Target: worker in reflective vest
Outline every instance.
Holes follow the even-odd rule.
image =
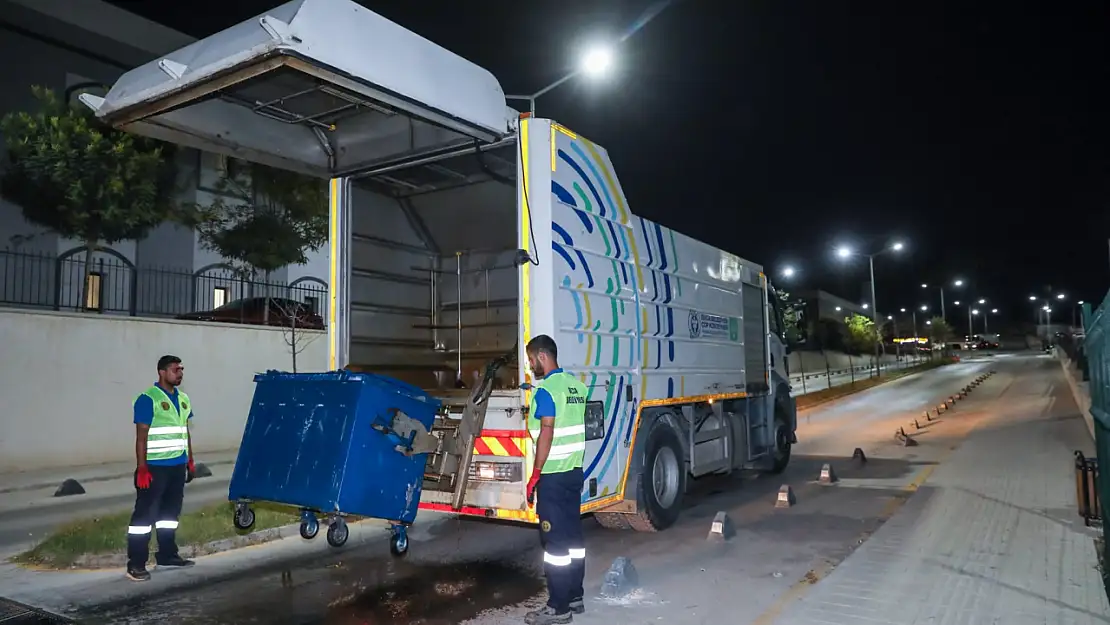
[[[189,425],[193,413],[191,402],[186,394],[178,388],[184,378],[181,358],[167,354],[158,360],[158,381],[134,400],[134,422],[136,426],[136,453],[137,467],[134,480],[137,493],[136,502],[128,530],[128,553],[127,576],[134,581],[147,581],[151,577],[146,568],[152,529],[156,535],[158,547],[155,558],[157,565],[165,567],[185,567],[193,565],[193,561],[184,559],[179,555],[175,535],[183,501],[184,485],[193,479],[195,472]]]
[[[585,418],[588,390],[585,385],[559,367],[556,342],[545,334],[531,339],[526,348],[530,368],[538,381],[532,394],[528,428],[534,443],[534,468],[527,485],[527,497],[530,504],[536,500],[536,511],[539,518],[549,599],[545,608],[527,614],[524,620],[531,625],[571,623],[572,615],[584,613],[584,589],[585,553],[581,516],[581,496],[583,485],[583,461],[585,449]]]

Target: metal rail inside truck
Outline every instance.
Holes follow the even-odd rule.
[[[633,214],[606,149],[552,120],[526,118],[507,106],[503,90],[491,73],[348,0],[296,0],[125,73],[105,96],[81,96],[108,123],[135,133],[331,180],[330,295],[327,304],[330,367],[383,373],[418,385],[443,398],[448,410],[437,419],[430,447],[421,507],[478,516],[536,521],[524,495],[533,447],[527,431],[530,374],[523,348],[531,337],[546,333],[558,342],[560,364],[590,387],[582,507],[607,526],[654,530],[674,523],[690,478],[742,469],[780,472],[788,462],[797,418],[788,380],[781,310],[760,266]]]

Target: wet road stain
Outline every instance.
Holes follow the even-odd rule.
[[[525,601],[543,590],[545,584],[530,573],[497,562],[471,562],[449,565],[422,567],[418,573],[392,583],[368,590],[345,601],[336,601],[319,620],[302,621],[303,625],[452,625],[476,616],[486,610],[513,605]]]

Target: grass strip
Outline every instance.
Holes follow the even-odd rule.
[[[31,549],[12,558],[12,562],[55,568],[68,568],[84,556],[125,553],[127,546],[127,530],[130,520],[130,511],[74,521],[60,528]],[[256,519],[253,527],[246,531],[236,529],[233,523],[234,503],[220,502],[181,515],[176,537],[179,547],[204,545],[211,542],[296,523],[299,517],[295,509],[259,504],[252,504]],[[153,543],[154,532],[150,536]]]

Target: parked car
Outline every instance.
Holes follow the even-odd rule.
[[[286,298],[253,297],[233,301],[212,310],[194,312],[177,315],[175,319],[188,320],[293,327],[295,319],[295,327],[310,329],[325,329],[323,318],[315,312],[310,304]],[[267,315],[267,302],[270,309]]]

